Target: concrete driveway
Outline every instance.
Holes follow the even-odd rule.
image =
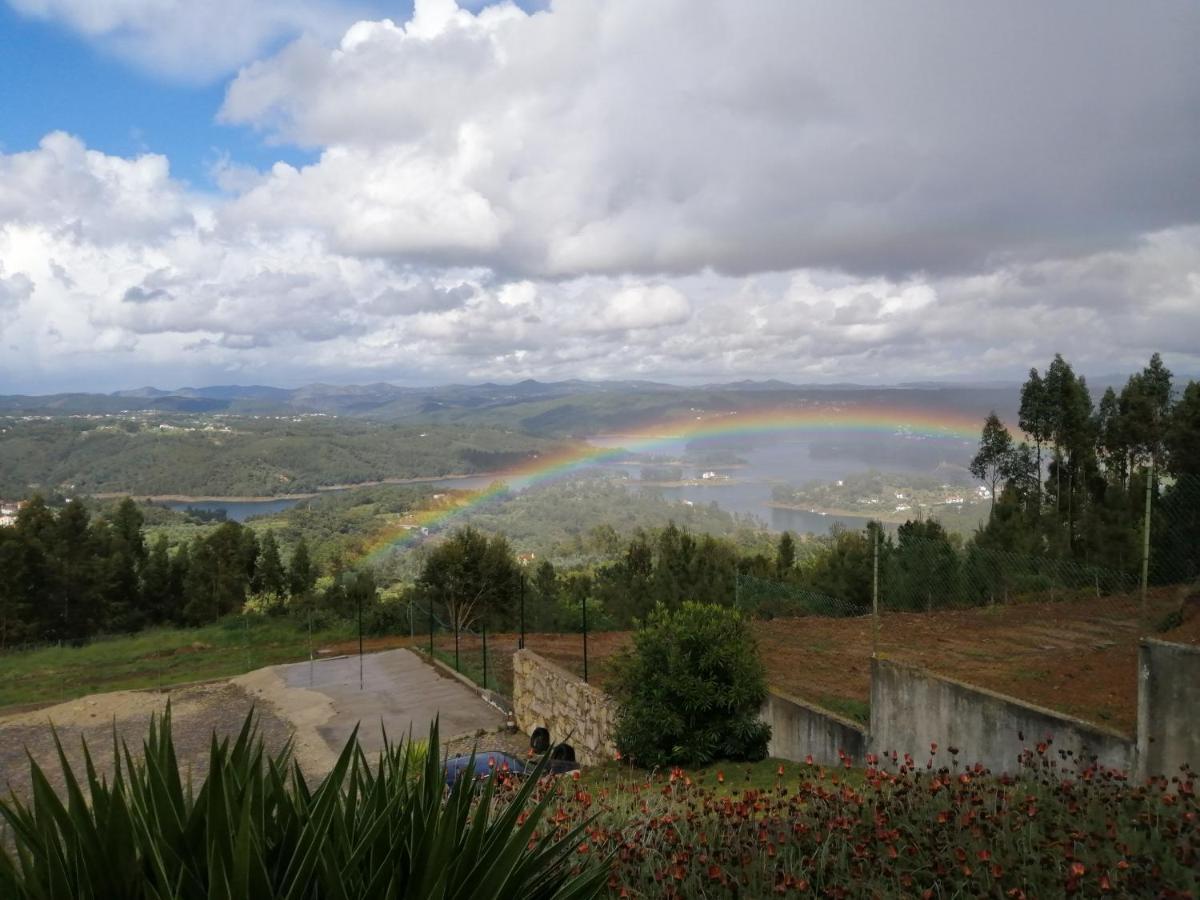
[[[408,735],[410,728],[415,739],[427,737],[430,723],[438,716],[442,741],[503,727],[506,717],[461,682],[440,672],[409,649],[399,649],[362,656],[362,686],[360,688],[360,658],[356,656],[277,666],[261,672],[272,674],[279,684],[257,692],[296,726],[298,743],[303,742],[305,728],[315,731],[333,756],[341,750],[355,726],[359,724],[359,741],[369,754],[382,748],[384,731],[392,741]]]

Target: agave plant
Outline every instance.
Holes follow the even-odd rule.
[[[77,776],[55,736],[66,787],[60,797],[36,762],[30,759],[32,794],[28,802],[0,800],[0,817],[11,832],[0,841],[0,897],[45,900],[65,898],[230,898],[338,898],[594,898],[603,888],[608,868],[574,853],[587,822],[566,833],[537,829],[554,791],[535,798],[545,759],[506,803],[495,796],[499,773],[480,783],[460,778],[448,792],[437,753],[439,727],[433,722],[427,746],[413,741],[388,742],[373,765],[352,734],[332,771],[311,790],[287,746],[278,755],[266,753],[251,712],[235,740],[212,738],[207,774],[198,789],[180,775],[168,708],[161,719],[153,719],[139,760],[114,733],[115,767],[111,782],[98,774],[84,742],[84,779]]]

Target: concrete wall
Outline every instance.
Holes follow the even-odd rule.
[[[959,764],[982,763],[995,772],[1016,772],[1021,751],[1052,735],[1054,750],[1073,750],[1077,758],[1096,758],[1103,766],[1131,770],[1135,751],[1134,742],[1124,736],[1022,701],[886,660],[872,660],[870,750],[880,755],[891,750],[911,753],[920,764],[928,758],[932,741],[939,745],[937,761],[949,761],[948,747],[957,747]]]
[[[857,766],[864,763],[867,740],[865,730],[857,724],[821,708],[772,688],[763,706],[761,716],[773,729],[767,751],[772,757],[802,762],[810,755],[815,763],[832,766],[840,764],[839,750],[848,754]]]
[[[1138,775],[1143,778],[1152,775],[1176,775],[1183,764],[1189,764],[1194,771],[1200,771],[1200,647],[1177,644],[1146,638],[1139,646],[1137,750],[1138,754]]]
[[[516,652],[513,658],[513,712],[516,725],[527,733],[540,725],[548,728],[553,742],[566,741],[574,748],[579,762],[590,765],[614,758],[616,748],[611,738],[616,718],[616,703],[603,692],[525,648]]]

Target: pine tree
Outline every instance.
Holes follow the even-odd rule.
[[[272,597],[282,597],[287,591],[288,579],[280,558],[278,547],[273,531],[268,530],[262,541],[255,578],[255,587],[257,591]]]
[[[310,558],[308,547],[306,542],[302,536],[293,552],[288,571],[288,588],[291,598],[301,598],[310,593],[316,583],[317,577],[317,570]]]
[[[792,572],[795,566],[796,555],[795,548],[795,542],[790,532],[785,530],[778,541],[776,557],[776,573],[781,578],[787,578]]]
[[[160,624],[170,619],[174,605],[172,595],[172,575],[168,541],[166,535],[160,535],[150,549],[143,569],[142,588],[143,607],[148,624]]]

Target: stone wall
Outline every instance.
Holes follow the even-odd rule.
[[[919,763],[928,758],[931,743],[939,744],[938,760],[947,760],[946,747],[957,747],[959,763],[969,765],[979,762],[995,772],[1016,772],[1019,753],[1052,735],[1054,750],[1072,750],[1077,758],[1096,759],[1104,766],[1130,771],[1134,760],[1134,742],[1120,734],[1002,695],[888,660],[876,659],[872,661],[870,750],[879,755],[892,750],[911,753]]]
[[[865,757],[867,737],[862,727],[833,713],[772,688],[762,708],[761,718],[773,728],[767,752],[773,757],[796,761],[805,761],[810,755],[814,763],[831,766],[840,765],[840,752],[849,755],[856,765],[863,765]]]
[[[1200,771],[1200,647],[1177,644],[1153,639],[1141,641],[1139,649],[1138,694],[1138,774],[1143,778],[1150,775],[1175,776],[1183,764],[1189,764],[1193,771]]]
[[[513,658],[513,705],[514,719],[518,727],[527,733],[540,726],[548,728],[553,742],[567,741],[574,749],[579,763],[590,765],[615,758],[615,746],[611,738],[616,718],[616,703],[603,692],[529,650],[516,651]]]

